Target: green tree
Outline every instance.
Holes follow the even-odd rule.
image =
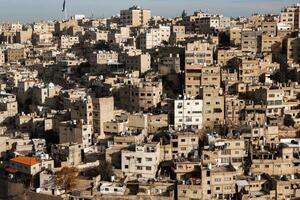
[[[100,162],[98,167],[98,171],[100,175],[102,180],[106,181],[110,181],[112,175],[113,176],[114,174],[111,163],[107,161],[103,160],[101,161]]]
[[[182,18],[186,17],[187,15],[186,11],[184,9],[181,15]]]
[[[294,126],[295,122],[293,118],[292,119],[291,115],[285,115],[284,120],[284,125],[287,126]]]

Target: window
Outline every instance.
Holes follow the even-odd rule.
[[[146,158],[146,161],[152,161],[152,158]]]
[[[125,165],[124,168],[127,169],[128,169],[128,165]]]
[[[146,170],[149,171],[151,171],[151,166],[146,166]]]
[[[215,182],[221,182],[221,178],[215,178]]]

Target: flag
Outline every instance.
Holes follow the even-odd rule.
[[[65,11],[66,1],[64,0],[63,5],[62,12],[64,12]]]

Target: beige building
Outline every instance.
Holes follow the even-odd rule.
[[[5,54],[3,50],[0,50],[0,65],[1,67],[4,63],[5,65]]]
[[[22,157],[17,157],[10,159],[9,163],[9,167],[14,171],[16,171],[29,175],[35,175],[40,172],[42,168],[41,165],[40,161],[37,160],[37,159],[30,157],[24,157],[20,156]]]
[[[84,148],[87,148],[92,145],[92,140],[93,134],[92,129],[92,125],[86,124],[83,121],[83,120],[77,122],[77,121],[74,120],[72,121],[61,122],[59,125],[59,143],[66,143],[68,142],[82,144],[83,149]]]
[[[188,65],[193,64],[208,65],[213,64],[213,55],[215,46],[207,42],[204,42],[200,40],[199,41],[195,41],[192,43],[188,43],[186,47],[185,56],[186,64]]]
[[[293,64],[291,63],[296,63],[296,64],[300,63],[300,55],[299,51],[300,47],[300,37],[295,37],[297,38],[288,38],[287,41],[287,53],[286,51],[287,57],[287,62]]]
[[[7,61],[8,63],[13,62],[17,62],[21,60],[25,59],[26,55],[25,53],[25,49],[23,48],[10,48],[6,50],[7,57]]]
[[[214,126],[215,125],[220,125],[224,124],[224,97],[222,93],[223,93],[219,88],[213,87],[204,87],[200,89],[200,98],[203,99],[203,127],[205,128],[209,128]]]
[[[133,151],[127,150],[122,150],[122,171],[125,177],[126,176],[138,178],[144,178],[148,179],[155,178],[157,169],[160,162],[160,144],[158,143],[148,143],[146,144],[138,144],[136,145],[134,150]]]
[[[105,138],[104,131],[104,122],[106,122],[111,121],[114,117],[114,98],[112,97],[104,97],[100,98],[94,98],[92,99],[93,109],[93,127],[94,133],[98,134],[99,138]]]
[[[134,6],[126,10],[121,10],[120,13],[120,21],[122,26],[128,26],[126,25],[133,26],[142,26],[147,25],[151,17],[151,12],[150,10],[142,9],[141,8],[137,6]]]
[[[90,65],[94,66],[101,65],[105,65],[109,64],[118,63],[118,54],[117,52],[109,51],[99,51],[97,52],[93,52],[89,57],[89,61]]]
[[[156,108],[161,101],[162,89],[162,81],[160,80],[145,80],[138,83],[128,84],[122,88],[121,87],[119,92],[120,98],[120,106],[126,110],[129,111],[139,111],[150,110]]]
[[[129,53],[121,54],[119,58],[120,62],[125,64],[125,66],[126,70],[131,71],[137,71],[142,74],[143,73],[151,69],[151,58],[150,54],[146,54],[139,52],[131,52],[133,53]]]
[[[295,5],[288,6],[283,9],[282,9],[280,17],[280,22],[287,24],[291,26],[292,30],[299,30],[300,26],[299,18],[300,14],[300,6],[299,4],[295,4]]]
[[[208,167],[202,168],[201,173],[202,174],[201,178],[202,190],[203,194],[202,195],[205,200],[222,198],[220,199],[230,199],[235,193],[235,183],[236,177],[238,174],[236,170],[230,165],[226,166],[215,166],[209,165]]]
[[[79,43],[79,37],[77,36],[72,36],[64,35],[60,37],[59,43],[59,47],[62,49],[68,49],[72,47],[74,45]]]
[[[261,49],[261,32],[253,30],[244,29],[241,34],[241,47],[243,52],[246,52],[254,54],[259,53]]]

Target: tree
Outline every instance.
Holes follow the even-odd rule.
[[[285,115],[284,120],[284,125],[287,126],[294,126],[295,122],[293,118],[292,119],[291,115]]]
[[[181,15],[182,18],[186,17],[187,15],[186,11],[184,9]]]
[[[113,176],[114,174],[111,163],[107,161],[103,160],[101,161],[100,162],[98,167],[98,171],[100,175],[102,180],[106,181],[110,181],[112,175]]]
[[[76,185],[76,179],[78,175],[78,169],[74,167],[63,167],[61,170],[56,173],[56,178],[55,182],[57,186],[58,186],[62,189],[67,193],[73,189]]]

